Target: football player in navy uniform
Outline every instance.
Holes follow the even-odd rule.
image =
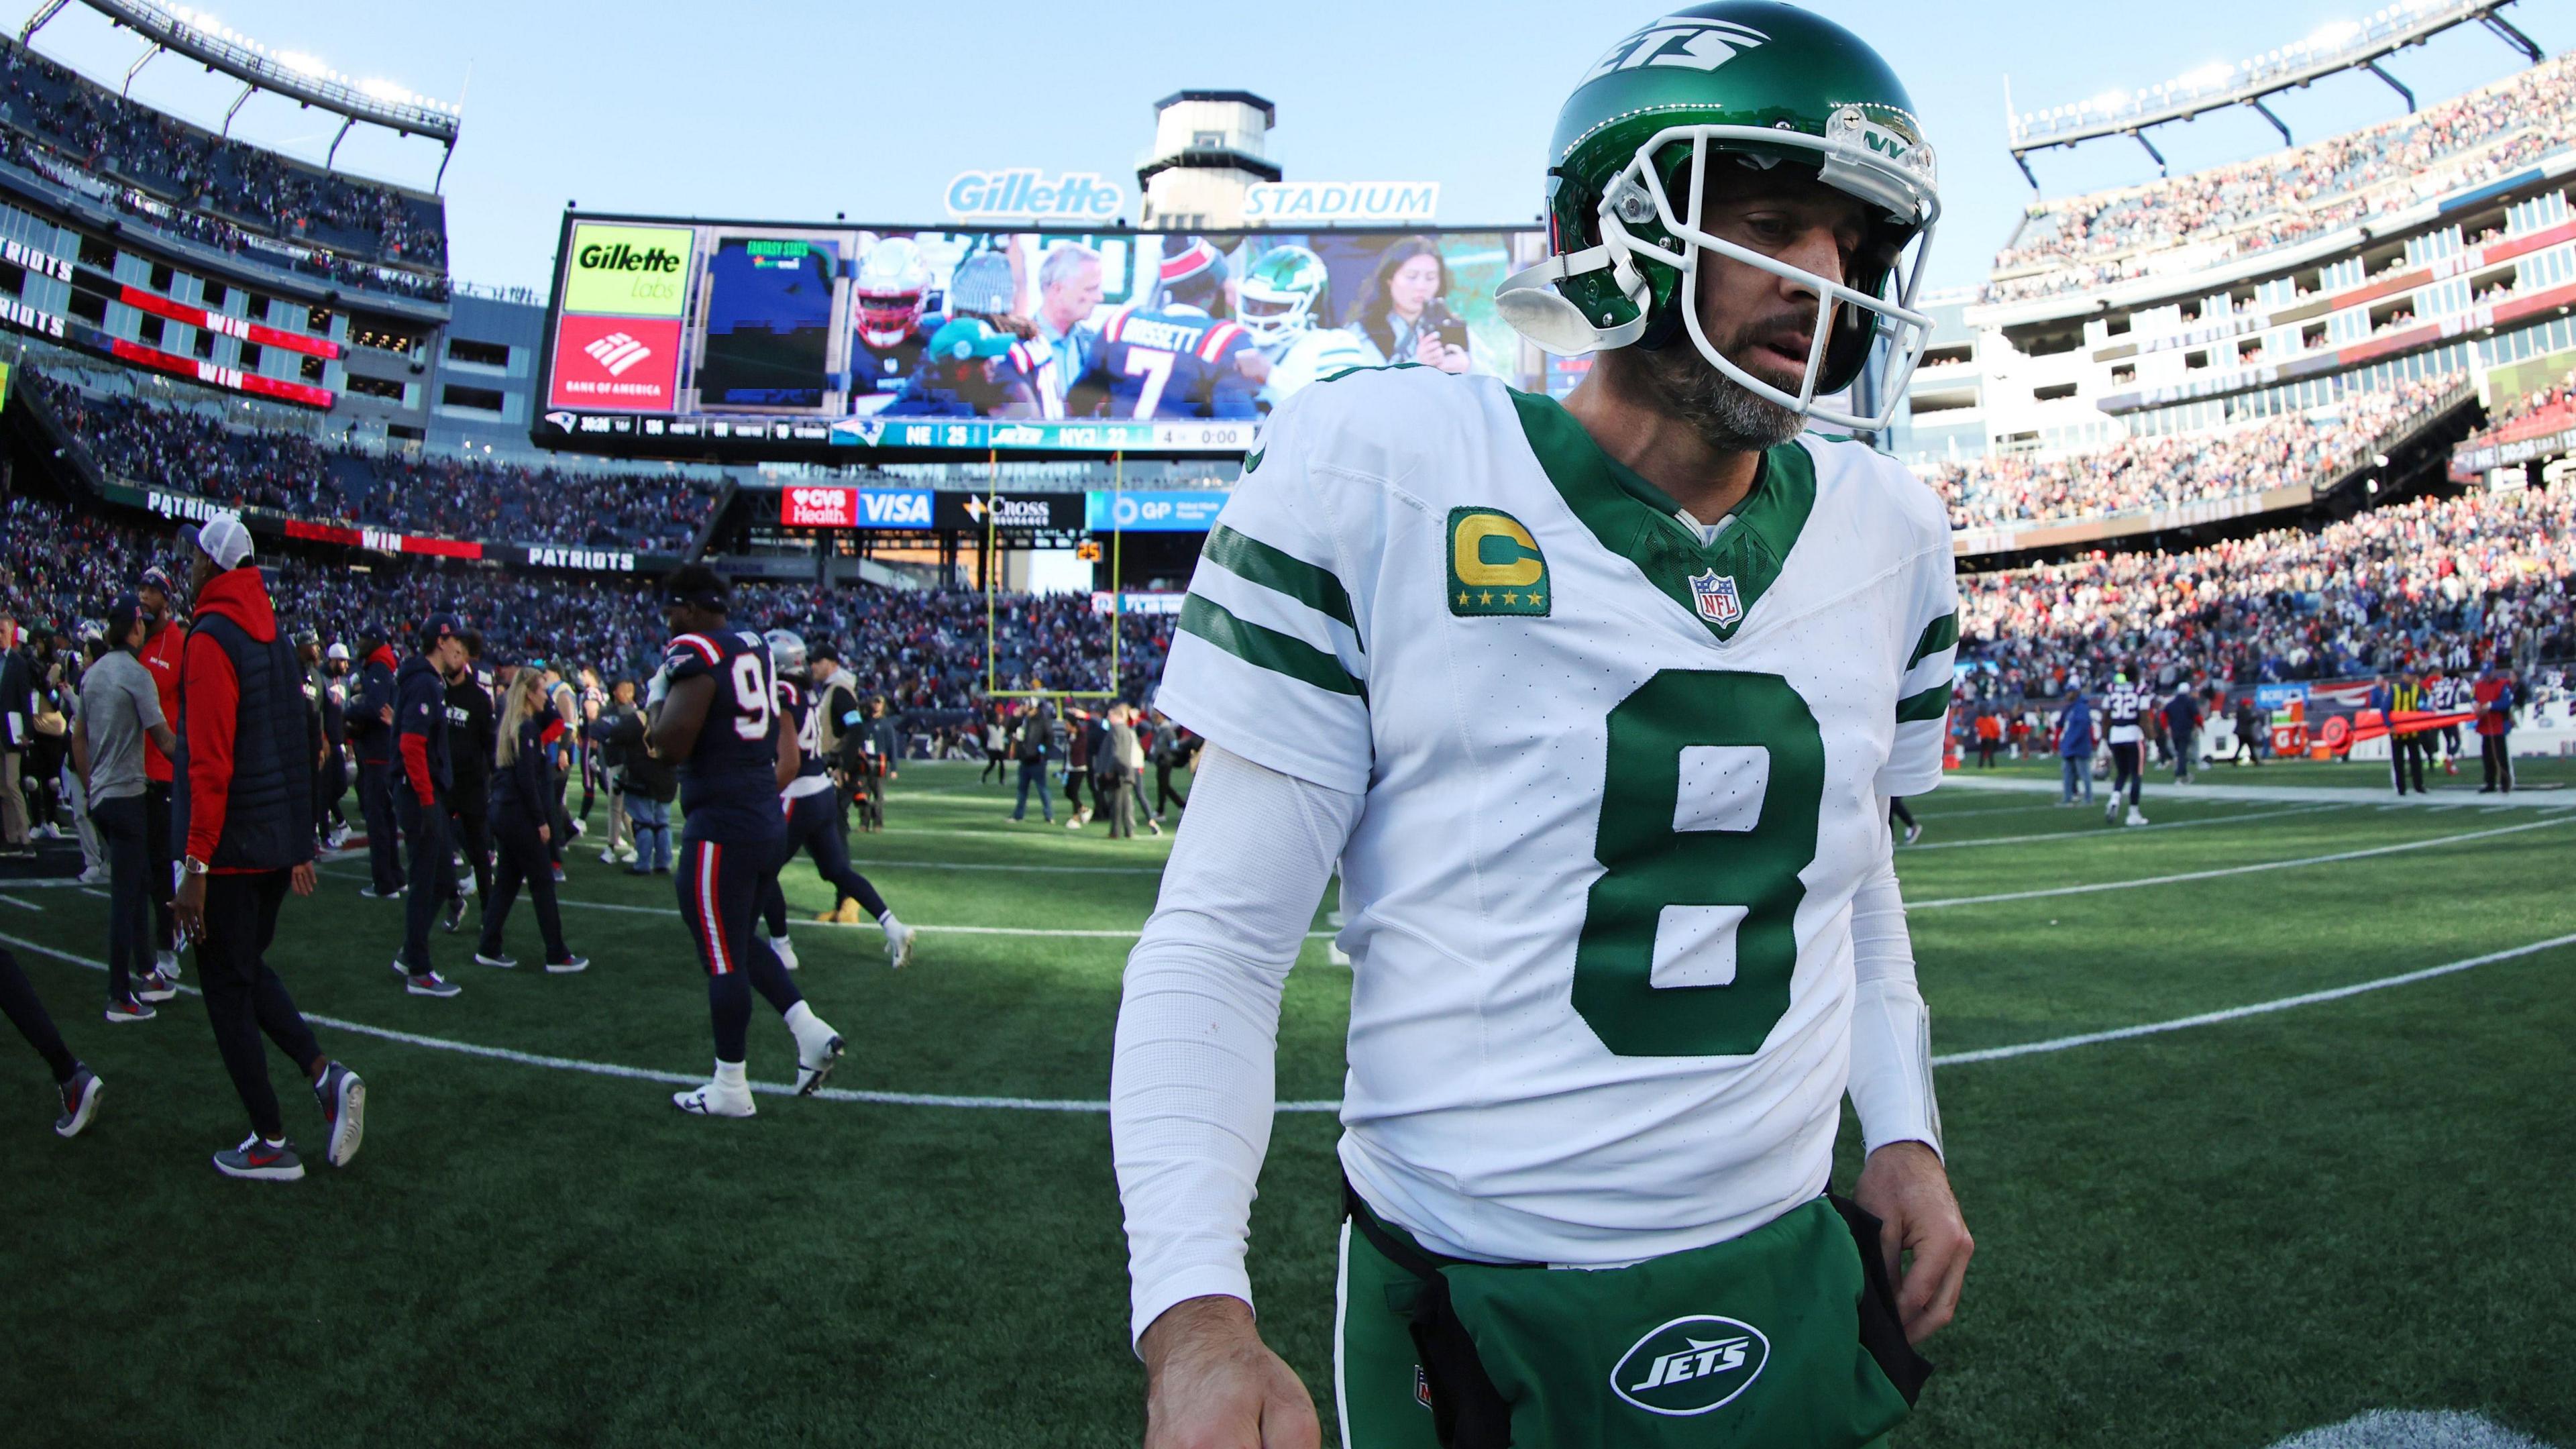
[[[674,636],[648,694],[651,746],[660,757],[677,762],[685,827],[676,884],[681,912],[706,971],[717,1052],[713,1080],[672,1096],[675,1107],[699,1115],[749,1117],[756,1111],[745,1071],[753,988],[781,1012],[798,1045],[797,1092],[810,1093],[822,1084],[843,1051],[843,1039],[806,1004],[777,955],[758,946],[752,927],[761,882],[771,874],[785,829],[777,804],[780,789],[800,769],[794,735],[779,728],[776,689],[767,645],[758,635],[726,629],[730,585],[710,567],[692,563],[675,570],[663,583],[664,616]]]
[[[904,392],[907,381],[923,367],[925,346],[944,320],[928,311],[932,273],[915,240],[897,236],[877,242],[859,263],[852,285],[854,326],[849,355],[849,410],[853,415],[874,413],[885,409]]]
[[[806,674],[807,648],[801,636],[787,629],[773,629],[764,638],[778,676],[776,687],[780,715],[798,743],[799,771],[778,793],[785,832],[762,884],[760,902],[772,949],[787,970],[797,969],[797,958],[789,936],[786,904],[778,876],[800,851],[810,856],[822,880],[833,885],[841,897],[856,901],[883,928],[888,960],[898,970],[909,963],[915,933],[900,922],[871,883],[851,866],[842,832],[835,784],[821,746],[821,714]],[[853,718],[842,727],[855,729],[860,722]]]
[[[2125,824],[2139,827],[2149,822],[2140,810],[2145,724],[2153,715],[2154,705],[2150,690],[2136,670],[2121,670],[2104,696],[2104,714],[2108,725],[2107,736],[2115,767],[2115,777],[2105,813],[2107,822],[2118,823],[2123,819],[2121,812],[2124,790],[2126,798]]]
[[[1150,309],[1128,306],[1114,311],[1104,322],[1084,376],[1073,383],[1066,401],[1067,415],[1138,419],[1251,419],[1257,416],[1256,391],[1269,374],[1269,363],[1246,328],[1224,317],[1231,309],[1225,289],[1227,273],[1223,258],[1203,238],[1161,264],[1156,301]]]

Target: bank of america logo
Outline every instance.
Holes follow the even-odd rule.
[[[616,332],[601,337],[585,347],[584,351],[604,367],[615,378],[652,355],[651,349],[626,333]]]

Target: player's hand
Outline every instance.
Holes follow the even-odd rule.
[[[1885,1145],[1869,1155],[1853,1193],[1855,1203],[1882,1222],[1882,1250],[1908,1342],[1918,1344],[1952,1321],[1974,1247],[1938,1155],[1922,1142],[1906,1141]]]
[[[542,824],[537,828],[541,843],[551,844],[551,825]]]
[[[302,897],[312,896],[317,888],[317,874],[314,865],[309,861],[295,866],[290,873],[290,886],[295,894]]]
[[[177,930],[184,941],[202,941],[205,929],[206,876],[200,874],[188,874],[183,871],[173,897],[173,913]]]
[[[392,706],[385,706],[380,708],[379,713],[382,722],[388,725],[393,724],[395,717],[395,712]]]
[[[1246,347],[1237,356],[1236,367],[1240,375],[1248,381],[1257,385],[1266,383],[1270,378],[1273,368],[1272,360],[1256,348]]]
[[[1233,1296],[1206,1296],[1185,1301],[1160,1314],[1139,1341],[1149,1380],[1145,1449],[1317,1449],[1321,1433],[1312,1400],[1300,1377],[1260,1340],[1249,1306]]]

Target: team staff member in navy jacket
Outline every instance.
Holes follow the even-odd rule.
[[[361,658],[356,696],[346,712],[345,729],[358,763],[360,806],[369,844],[371,883],[361,894],[390,899],[402,893],[403,874],[396,844],[396,822],[392,788],[397,658],[380,628],[370,625],[360,631]]]
[[[534,670],[518,670],[504,694],[488,791],[490,835],[498,857],[495,879],[484,902],[482,932],[474,960],[483,965],[507,970],[517,964],[501,950],[504,925],[523,882],[532,895],[545,948],[545,970],[558,974],[580,972],[589,964],[564,945],[549,847],[553,829],[546,756],[563,725],[549,710],[543,677]]]
[[[457,891],[448,800],[453,785],[446,702],[448,685],[467,665],[462,625],[451,615],[436,614],[424,622],[417,636],[418,652],[404,660],[396,676],[396,814],[410,849],[404,945],[393,969],[405,978],[409,994],[447,999],[462,989],[435,972],[429,956],[429,933],[434,918]]]
[[[356,1075],[326,1056],[265,958],[287,890],[309,897],[315,887],[305,704],[293,646],[281,636],[259,572],[250,564],[251,538],[238,516],[221,513],[196,530],[192,586],[196,603],[180,666],[173,830],[184,851],[174,911],[183,934],[197,941],[203,995],[222,1059],[251,1118],[253,1132],[240,1146],[214,1154],[214,1165],[229,1177],[299,1180],[304,1168],[285,1135],[260,1040],[263,1033],[307,1074],[327,1123],[325,1161],[344,1167],[360,1144],[365,1087]]]

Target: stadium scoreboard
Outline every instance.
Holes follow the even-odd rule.
[[[1493,307],[1494,284],[1545,252],[1536,229],[1181,232],[768,223],[566,213],[531,434],[540,447],[639,456],[839,462],[968,457],[1212,457],[1247,452],[1267,411],[1302,387],[1351,367],[1418,361],[1542,389],[1552,378],[1543,358],[1510,330]]]

